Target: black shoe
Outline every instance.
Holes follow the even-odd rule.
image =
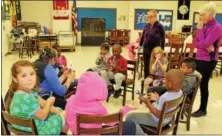
[[[208,115],[207,114],[207,112],[199,110],[195,111],[197,112],[192,113],[192,117],[200,117]]]
[[[108,97],[110,97],[113,92],[114,94],[114,89],[112,85],[109,85],[108,88]]]
[[[115,92],[113,97],[115,98],[118,98],[121,94],[122,90],[120,89],[116,91]]]

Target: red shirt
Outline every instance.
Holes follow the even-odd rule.
[[[115,60],[113,54],[107,61],[106,67],[109,69],[111,64],[114,63],[116,63],[115,67],[112,69],[113,74],[114,73],[125,73],[126,76],[127,70],[127,60],[122,56],[118,57],[120,58],[115,58]],[[120,71],[121,69],[121,72]]]

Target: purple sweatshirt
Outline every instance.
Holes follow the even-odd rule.
[[[193,43],[197,49],[196,58],[198,60],[210,61],[210,55],[208,50],[207,49],[208,47],[212,45],[217,41],[217,46],[215,52],[215,60],[218,60],[219,50],[220,44],[219,46],[221,39],[222,41],[222,28],[220,24],[214,19],[214,20],[209,21],[203,28],[198,30],[196,36],[193,40]]]
[[[146,54],[151,54],[152,50],[157,46],[161,46],[162,49],[164,49],[165,41],[165,31],[162,25],[157,21],[153,24],[152,28],[151,29],[151,24],[149,23],[145,26],[143,31],[140,43],[140,47],[141,46],[143,45],[144,51]]]

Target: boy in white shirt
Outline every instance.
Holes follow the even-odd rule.
[[[136,135],[143,135],[145,134],[140,126],[140,124],[146,125],[154,127],[157,127],[162,108],[163,108],[163,104],[168,101],[177,99],[183,95],[181,88],[183,81],[184,77],[184,73],[181,70],[177,69],[171,69],[166,73],[165,78],[164,84],[168,89],[169,90],[159,97],[158,95],[148,95],[148,98],[144,97],[145,96],[140,96],[139,99],[144,102],[150,111],[149,113],[132,113],[128,115],[127,114],[126,120],[131,120],[135,122],[136,124]],[[163,126],[167,125],[172,119],[173,118],[165,118],[163,122]],[[173,108],[167,110],[166,113],[171,111],[175,109],[177,107],[173,107]],[[156,101],[157,103],[152,104],[150,101]]]

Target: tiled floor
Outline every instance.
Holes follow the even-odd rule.
[[[220,77],[214,77],[214,78],[210,80],[210,93],[208,105],[208,114],[206,117],[198,118],[192,118],[191,121],[191,129],[190,131],[186,131],[186,129],[185,124],[180,124],[178,131],[178,134],[222,134],[222,84],[222,76],[218,76]],[[94,63],[99,51],[99,47],[85,47],[77,46],[76,48],[76,52],[63,52],[62,54],[66,56],[68,60],[68,62],[73,64],[76,71],[76,77],[78,77],[87,69],[93,66],[95,66],[95,63]],[[14,52],[13,54],[3,58],[2,61],[2,94],[4,98],[4,96],[8,88],[11,77],[10,76],[10,69],[13,63],[19,59],[18,55]],[[109,103],[104,102],[108,109],[110,113],[113,112],[118,111],[121,107],[122,98],[117,99],[111,98],[109,102]],[[198,109],[200,97],[199,93],[199,91],[194,105],[194,110]],[[147,110],[142,104],[139,109],[134,112],[140,111],[149,112],[148,108]],[[27,60],[33,61],[38,57],[36,54],[35,56],[31,58],[31,59],[27,57],[23,59],[29,59]],[[140,89],[140,82],[138,79],[136,82],[136,89]],[[126,49],[124,47],[123,52],[123,56],[127,57]],[[130,100],[132,96],[128,95],[128,100]]]

